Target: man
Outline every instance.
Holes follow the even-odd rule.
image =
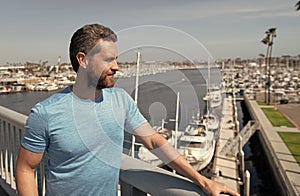
[[[122,89],[114,88],[114,74],[119,68],[117,62],[117,50],[115,44],[117,37],[113,31],[108,28],[98,24],[84,25],[73,34],[70,45],[70,58],[74,71],[77,72],[77,77],[74,85],[67,88],[34,106],[27,121],[17,162],[17,188],[19,195],[37,195],[37,190],[35,178],[35,169],[42,159],[45,152],[48,156],[48,167],[46,175],[46,195],[117,195],[117,188],[121,159],[124,130],[136,135],[144,145],[155,153],[178,172],[186,176],[201,186],[211,195],[217,195],[221,192],[237,195],[235,191],[221,183],[215,182],[206,178],[193,169],[191,165],[170,146],[167,141],[150,126],[140,112],[131,97]]]

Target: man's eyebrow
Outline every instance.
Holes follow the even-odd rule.
[[[119,56],[115,57],[111,57],[105,58],[105,61],[112,61],[117,59],[118,57]]]

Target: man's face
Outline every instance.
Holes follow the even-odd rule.
[[[100,40],[98,43],[87,56],[88,56],[88,81],[90,86],[94,86],[98,89],[96,90],[101,90],[102,88],[106,88],[113,87],[115,83],[114,79],[114,75],[119,69],[119,68],[117,64],[117,50],[114,42],[110,41],[106,41]]]

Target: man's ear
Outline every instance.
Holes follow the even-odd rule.
[[[76,56],[78,62],[81,67],[85,69],[87,65],[86,54],[82,52],[78,52]]]

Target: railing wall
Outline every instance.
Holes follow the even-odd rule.
[[[21,114],[16,112],[0,106],[0,177],[1,175],[0,181],[1,185],[9,195],[15,194],[16,185],[15,180],[15,170],[16,162],[18,151],[20,145],[20,141],[24,126],[27,116]]]

